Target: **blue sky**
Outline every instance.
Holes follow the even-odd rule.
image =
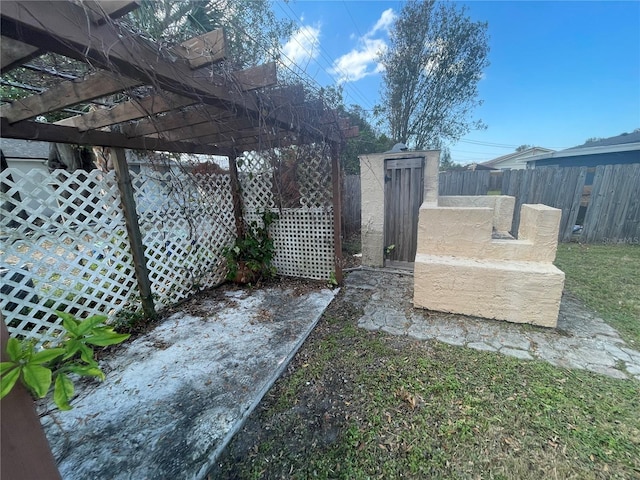
[[[488,22],[491,50],[489,54],[490,65],[479,85],[480,97],[484,102],[474,115],[488,125],[488,130],[471,132],[451,148],[453,160],[462,163],[480,162],[513,152],[516,146],[526,144],[558,149],[579,145],[590,137],[608,137],[640,128],[640,2],[465,1],[469,16],[475,20]],[[295,63],[320,85],[343,84],[346,104],[358,104],[369,111],[379,100],[381,70],[375,59],[376,52],[386,44],[388,28],[401,7],[401,2],[379,1],[298,0],[287,3],[276,1],[273,6],[277,15],[294,20],[301,30],[283,48],[283,61]]]

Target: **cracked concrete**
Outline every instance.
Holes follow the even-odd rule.
[[[413,277],[405,272],[368,269],[363,268],[350,272],[345,281],[345,294],[348,300],[362,307],[364,314],[357,325],[372,332],[377,330],[396,335],[404,335],[421,340],[435,339],[452,345],[469,347],[477,350],[494,352],[525,360],[540,359],[559,367],[587,370],[617,378],[634,378],[640,381],[640,353],[637,346],[627,345],[616,330],[592,313],[574,297],[565,293],[562,298],[557,329],[552,329],[418,309],[413,309]]]

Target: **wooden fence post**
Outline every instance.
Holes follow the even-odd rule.
[[[42,479],[61,480],[60,475],[35,409],[34,400],[19,380],[10,393],[0,401],[0,408],[2,412],[0,426],[0,478],[8,479],[38,480]],[[6,343],[10,334],[0,313],[0,348],[2,361],[7,361],[6,352]]]
[[[136,211],[136,206],[131,178],[127,163],[124,149],[120,148],[114,148],[113,152],[115,155],[114,166],[116,174],[118,187],[120,192],[122,204],[128,236],[134,263],[134,267],[144,314],[146,318],[154,318],[156,313],[151,291],[151,287],[149,277],[138,219]]]
[[[341,215],[342,211],[341,202],[341,184],[339,160],[339,153],[340,147],[337,142],[331,142],[331,160],[333,203],[333,220],[334,232],[335,278],[339,285],[343,280],[342,264],[343,260],[342,253]]]
[[[230,175],[231,191],[233,202],[233,207],[236,229],[236,235],[241,238],[244,234],[244,223],[242,211],[242,206],[241,189],[238,174],[236,158],[236,154],[229,157],[229,171]]]

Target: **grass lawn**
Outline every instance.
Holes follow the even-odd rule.
[[[608,323],[619,331],[623,338],[636,349],[640,349],[640,245],[585,245],[571,243],[559,245],[555,264],[566,273],[565,288],[577,296]]]
[[[209,478],[270,479],[325,479],[412,478],[579,479],[640,478],[640,382],[614,379],[584,371],[560,369],[540,361],[522,361],[492,353],[446,345],[433,341],[419,341],[361,330],[355,325],[362,312],[339,297],[329,307],[311,336],[220,458]],[[594,306],[607,321],[628,324],[625,337],[638,335],[629,316],[639,306],[634,302],[619,303],[622,278],[609,271],[633,263],[638,273],[638,248],[561,246],[557,262],[567,273],[567,286],[584,299],[588,296],[583,277],[597,277],[604,287],[593,287],[602,297]],[[636,277],[634,287],[623,290],[637,301],[640,290]]]

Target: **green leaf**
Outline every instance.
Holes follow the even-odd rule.
[[[12,389],[19,377],[22,368],[18,367],[11,370],[4,374],[0,378],[0,398],[4,398]]]
[[[90,317],[81,322],[78,328],[78,335],[83,335],[99,325],[106,322],[108,318],[107,316],[99,315],[94,316]]]
[[[63,318],[63,326],[72,337],[76,337],[80,336],[78,332],[78,324],[75,319],[71,318]]]
[[[60,410],[69,410],[73,407],[69,406],[69,402],[72,398],[74,394],[74,383],[64,374],[59,374],[56,378],[54,390],[53,400]]]
[[[99,378],[102,380],[106,379],[104,373],[98,367],[92,366],[86,365],[88,366],[73,366],[69,368],[69,371],[78,375],[83,376],[91,376]]]
[[[33,364],[40,363],[47,363],[64,354],[66,350],[63,348],[46,348],[34,354],[28,362]]]
[[[76,353],[80,351],[81,347],[83,344],[78,340],[74,338],[67,341],[65,347],[66,353],[62,359],[63,361],[73,357]]]
[[[48,368],[38,365],[28,364],[22,367],[23,378],[25,383],[34,393],[39,398],[43,398],[47,393],[50,387],[52,380],[52,371]]]
[[[104,328],[102,329],[95,329],[93,335],[86,337],[85,341],[90,344],[98,346],[105,346],[117,344],[122,342],[129,338],[131,334],[119,334],[115,332],[110,328]]]
[[[20,360],[23,356],[23,348],[21,342],[13,337],[9,337],[7,344],[6,351],[11,360],[16,361]]]
[[[7,371],[14,367],[16,367],[20,365],[14,362],[1,362],[0,365],[0,375],[4,375]]]
[[[81,343],[79,347],[81,354],[81,359],[87,363],[88,364],[95,366],[97,366],[97,363],[94,358],[94,353],[93,349],[92,349],[86,345]]]

